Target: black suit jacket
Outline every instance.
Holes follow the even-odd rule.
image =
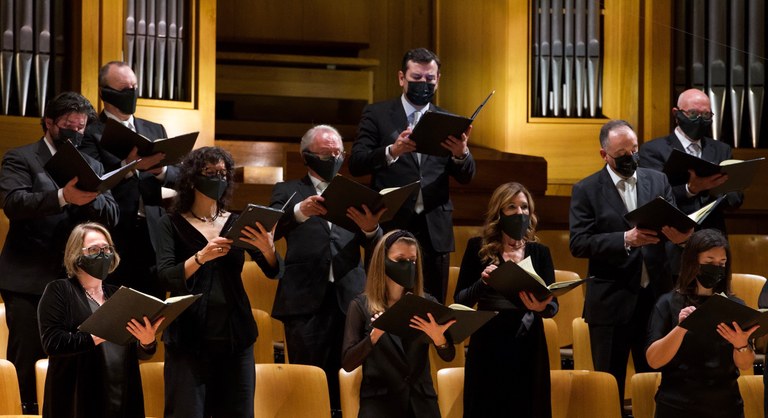
[[[0,289],[26,294],[41,295],[46,285],[51,281],[64,276],[62,262],[64,249],[71,230],[80,222],[95,221],[110,227],[116,223],[119,215],[118,207],[109,191],[99,195],[94,201],[82,206],[69,204],[61,207],[58,200],[58,186],[43,167],[52,156],[44,138],[31,144],[10,150],[5,154],[0,172],[0,198],[4,212],[11,222],[0,258]],[[103,174],[102,164],[86,156],[88,162],[97,174]]]
[[[134,224],[139,208],[139,197],[141,196],[145,206],[162,206],[161,186],[173,188],[178,176],[178,166],[167,166],[167,171],[163,182],[159,181],[153,174],[146,172],[140,172],[138,176],[133,175],[124,179],[111,190],[120,208],[120,220],[118,228],[115,232],[120,236],[122,229],[131,234],[130,227]],[[101,162],[107,172],[120,168],[122,159],[101,147],[100,143],[107,119],[106,113],[101,112],[98,120],[88,125],[80,148],[82,152]],[[134,118],[134,124],[136,132],[152,140],[167,138],[167,133],[162,125],[138,118]],[[154,219],[148,220],[150,224],[156,225],[163,211],[146,210],[146,215]],[[159,218],[154,218],[155,213]]]
[[[462,184],[468,183],[474,176],[476,169],[475,161],[470,153],[462,162],[454,162],[452,158],[423,155],[420,165],[415,153],[403,154],[392,164],[387,166],[386,155],[386,147],[394,143],[400,133],[408,127],[407,118],[400,98],[368,105],[364,110],[358,130],[358,136],[353,146],[349,164],[350,172],[356,176],[372,174],[371,186],[376,190],[401,186],[420,180],[427,226],[431,239],[433,248],[438,252],[454,252],[454,240],[452,224],[453,205],[449,197],[449,177],[453,177]],[[392,221],[384,229],[404,228],[408,227],[408,221],[413,214],[417,197],[415,194],[401,209]]]
[[[674,132],[668,136],[655,139],[642,145],[639,150],[641,167],[662,171],[667,160],[673,149],[686,152]],[[684,184],[672,185],[672,189],[678,208],[688,214],[697,210],[714,200],[716,198],[709,195],[708,191],[703,191],[689,198]],[[743,193],[739,192],[726,193],[726,199],[720,203],[719,207],[703,221],[701,228],[715,228],[725,231],[725,221],[722,209],[740,207],[743,201]],[[700,142],[702,150],[701,159],[717,164],[732,157],[732,152],[729,145],[711,138],[702,138]]]
[[[334,225],[332,229],[326,220],[314,216],[302,223],[297,222],[294,215],[294,206],[308,197],[317,194],[308,175],[299,180],[277,183],[273,190],[270,206],[274,208],[281,208],[292,194],[296,193],[276,227],[275,240],[285,237],[287,245],[284,274],[280,278],[273,308],[272,316],[279,319],[290,316],[312,314],[321,307],[328,284],[329,271],[333,264],[334,283],[339,309],[345,314],[350,301],[364,289],[365,281],[365,272],[361,258],[360,246],[370,249],[382,233],[380,231],[369,240],[361,231],[352,232]]]
[[[584,314],[586,322],[596,325],[611,325],[628,323],[634,312],[641,286],[642,262],[646,264],[651,288],[657,297],[671,289],[672,283],[670,267],[663,239],[657,244],[634,248],[627,252],[624,247],[624,232],[633,228],[624,218],[627,211],[622,199],[605,167],[574,185],[570,209],[570,250],[575,257],[588,258],[588,275],[594,277],[587,284]],[[671,188],[664,174],[653,170],[638,168],[637,173],[637,208],[661,195],[669,201],[674,202]]]

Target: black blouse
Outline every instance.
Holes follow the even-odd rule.
[[[184,262],[207,244],[208,240],[180,214],[172,213],[164,216],[159,223],[157,257],[158,274],[162,284],[173,295],[202,294],[201,298],[183,313],[164,331],[163,338],[165,343],[197,352],[204,346],[212,343],[228,345],[227,350],[231,352],[241,351],[254,343],[258,334],[248,298],[243,286],[241,274],[245,259],[243,249],[233,246],[226,255],[205,263],[189,279],[185,279]],[[261,252],[248,250],[251,256],[269,278],[279,275],[282,263],[278,256],[278,266],[270,266]],[[226,231],[238,217],[232,213],[221,231]]]

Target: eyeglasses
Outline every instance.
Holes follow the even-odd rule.
[[[335,150],[328,154],[319,154],[313,153],[309,151],[304,151],[305,154],[311,155],[315,157],[321,161],[328,161],[334,159],[342,158],[346,155],[345,151],[341,150]]]
[[[114,246],[109,245],[101,246],[94,245],[89,247],[82,248],[82,250],[86,255],[91,256],[95,256],[101,254],[109,255],[114,253]]]
[[[682,114],[688,119],[693,121],[700,118],[706,120],[710,120],[714,117],[714,113],[710,111],[703,111],[703,112],[693,109],[686,110],[682,109],[679,109]]]
[[[201,175],[208,177],[217,177],[221,179],[226,179],[227,177],[227,170],[218,170],[211,168],[206,168],[201,171]]]

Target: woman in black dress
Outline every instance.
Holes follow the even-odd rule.
[[[119,259],[109,232],[99,223],[87,223],[76,226],[71,233],[65,248],[64,263],[69,279],[54,280],[46,286],[38,307],[38,319],[42,344],[49,359],[42,409],[43,418],[96,418],[107,417],[144,418],[143,399],[138,360],[150,358],[156,350],[155,333],[162,319],[151,325],[146,317],[142,321],[132,320],[126,328],[137,340],[124,346],[109,342],[99,337],[78,330],[78,326],[94,312],[116,291],[118,287],[101,282],[118,266]]]
[[[437,325],[430,313],[426,319],[414,315],[409,326],[424,332],[430,338],[403,339],[374,327],[375,319],[408,292],[436,301],[433,297],[424,294],[421,255],[418,243],[410,231],[396,230],[387,234],[377,243],[371,259],[364,293],[352,300],[348,309],[342,351],[342,366],[347,371],[351,371],[361,365],[363,375],[361,384],[359,418],[401,417],[406,418],[441,418],[431,377],[428,350],[428,343],[434,344],[440,357],[447,362],[455,357],[455,347],[443,334],[455,321]]]
[[[755,355],[748,341],[750,335],[758,326],[743,330],[735,322],[731,324],[720,323],[717,327],[717,333],[689,331],[677,325],[711,297],[725,297],[743,304],[741,300],[731,294],[730,248],[726,239],[718,230],[704,229],[692,234],[681,256],[681,268],[676,287],[673,291],[661,296],[656,304],[649,323],[647,357],[649,365],[655,369],[661,369],[662,377],[656,396],[656,417],[739,418],[744,416],[743,405],[737,382],[740,369],[745,370],[753,366]]]
[[[547,418],[551,416],[549,365],[542,319],[554,316],[558,308],[556,300],[551,297],[541,301],[535,299],[531,293],[521,292],[516,300],[508,300],[487,284],[489,274],[505,261],[519,262],[530,256],[535,271],[548,284],[554,283],[554,268],[549,249],[545,245],[538,243],[534,233],[537,222],[532,197],[525,187],[518,183],[511,182],[499,186],[494,192],[489,203],[482,237],[476,237],[469,240],[464,254],[454,299],[458,303],[469,306],[477,305],[477,309],[499,311],[497,315],[471,336],[465,367],[464,398],[464,418],[523,417]]]
[[[252,417],[255,374],[254,367],[253,346],[258,333],[241,277],[245,257],[243,249],[233,245],[233,241],[220,236],[223,231],[227,231],[237,217],[225,210],[233,189],[233,160],[229,153],[217,147],[202,147],[191,152],[182,163],[177,186],[177,194],[171,211],[161,219],[157,237],[158,272],[161,282],[173,295],[202,294],[200,298],[164,331],[165,353],[165,417],[201,418],[206,417]],[[239,239],[257,250],[247,250],[267,276],[274,277],[279,273],[279,264],[274,249],[272,234],[257,224],[241,231],[245,236]]]

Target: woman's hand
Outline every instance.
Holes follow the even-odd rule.
[[[457,321],[455,320],[451,320],[442,325],[437,323],[431,313],[427,313],[428,321],[418,316],[412,316],[409,326],[422,331],[430,337],[436,346],[441,346],[447,343],[447,340],[443,333]]]
[[[696,307],[692,306],[689,306],[684,308],[679,312],[678,319],[678,324],[680,323],[689,316],[692,312],[696,310]]]
[[[272,231],[266,230],[261,223],[257,222],[255,225],[256,228],[249,226],[245,226],[241,231],[242,236],[238,239],[257,248],[264,254],[274,253],[274,227]]]
[[[155,336],[158,328],[164,320],[164,317],[160,317],[152,324],[147,316],[143,316],[143,323],[134,318],[129,322],[127,323],[126,330],[138,340],[143,346],[147,346],[155,342]]]
[[[373,345],[375,345],[379,339],[384,333],[382,330],[374,327],[371,332],[370,335],[371,340]],[[371,318],[371,323],[373,324],[378,317],[383,313],[380,312],[376,312]]]
[[[730,327],[724,323],[717,324],[717,332],[735,348],[743,347],[748,345],[749,336],[757,329],[759,328],[759,325],[755,325],[747,330],[742,330],[736,321],[732,322],[733,328]]]
[[[548,303],[552,301],[553,297],[552,295],[542,301],[537,300],[532,293],[523,291],[519,291],[519,296],[521,300],[527,309],[534,312],[541,312],[547,307]]]
[[[222,237],[216,237],[209,241],[198,253],[198,261],[204,264],[205,263],[226,255],[230,251],[232,240]]]
[[[376,214],[372,213],[366,204],[362,205],[363,213],[354,207],[347,208],[346,216],[352,220],[364,233],[370,233],[375,232],[378,227],[379,221],[380,218],[386,209],[385,207],[381,208]]]
[[[481,280],[486,284],[488,283],[488,279],[491,272],[495,270],[498,266],[494,264],[489,264],[484,270],[481,274]]]

